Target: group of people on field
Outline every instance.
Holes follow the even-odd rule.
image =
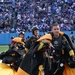
[[[64,68],[64,64],[67,63],[68,66],[72,68],[74,68],[75,67],[75,63],[73,63],[75,59],[75,54],[74,49],[75,49],[72,42],[66,34],[60,31],[60,27],[59,24],[55,23],[54,23],[51,28],[51,31],[47,34],[44,35],[40,37],[39,35],[39,31],[38,27],[35,26],[32,28],[32,32],[33,36],[32,36],[27,40],[24,39],[24,33],[21,32],[18,37],[12,39],[11,45],[10,46],[8,51],[7,49],[7,51],[0,54],[0,59],[2,59],[2,62],[7,64],[11,64],[10,66],[16,69],[17,70],[19,66],[22,71],[24,68],[25,75],[62,75],[63,72],[65,67]],[[17,75],[20,75],[18,72]],[[21,71],[19,70],[17,71],[19,72]],[[29,61],[27,64],[28,59]],[[30,67],[29,69],[27,68]]]

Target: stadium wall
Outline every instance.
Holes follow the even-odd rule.
[[[12,36],[17,37],[18,35],[18,33],[3,33],[5,34],[0,34],[0,45],[4,45],[12,43],[11,42],[11,38]],[[32,33],[30,32],[26,32],[24,37],[27,38],[28,36],[32,36]],[[64,31],[64,33],[68,34],[69,36],[71,32],[72,31]],[[42,35],[46,32],[40,32],[39,35]],[[75,38],[75,31],[73,31],[74,35]]]

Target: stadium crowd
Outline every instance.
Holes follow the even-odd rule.
[[[5,2],[12,2],[12,5],[0,5],[0,33],[8,33],[12,32],[12,33],[16,32],[19,33],[22,29],[25,32],[30,32],[32,27],[36,25],[38,26],[39,30],[44,32],[45,31],[49,31],[51,30],[51,26],[54,22],[58,22],[61,28],[61,30],[75,30],[75,0],[5,0]]]

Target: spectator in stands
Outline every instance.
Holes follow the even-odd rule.
[[[12,2],[12,6],[10,5],[0,6],[0,16],[3,21],[2,22],[3,28],[0,27],[3,34],[4,31],[4,33],[8,32],[6,31],[7,29],[9,33],[12,29],[14,26],[14,30],[15,28],[16,32],[20,32],[21,28],[22,29],[26,32],[30,32],[31,31],[30,28],[35,25],[39,25],[38,26],[40,29],[40,31],[44,31],[45,32],[46,30],[49,31],[51,26],[51,24],[55,23],[53,22],[58,22],[61,28],[61,30],[75,30],[75,22],[74,24],[75,16],[74,18],[75,14],[75,4],[74,0],[69,0],[69,1],[67,0],[63,1],[65,0],[60,1],[62,0],[53,0],[55,1],[50,0],[44,1],[46,0],[35,0],[37,1],[30,0],[24,1],[26,0],[19,0],[21,1],[17,0],[15,1],[13,0],[10,1]],[[9,1],[11,0],[9,0],[4,0],[8,2]],[[17,31],[18,29],[16,28],[20,28],[19,31]],[[64,22],[68,21],[67,24]],[[9,26],[9,30],[8,28]]]

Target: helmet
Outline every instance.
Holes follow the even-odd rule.
[[[35,30],[39,30],[38,27],[33,27],[32,30],[33,35],[34,33]]]

